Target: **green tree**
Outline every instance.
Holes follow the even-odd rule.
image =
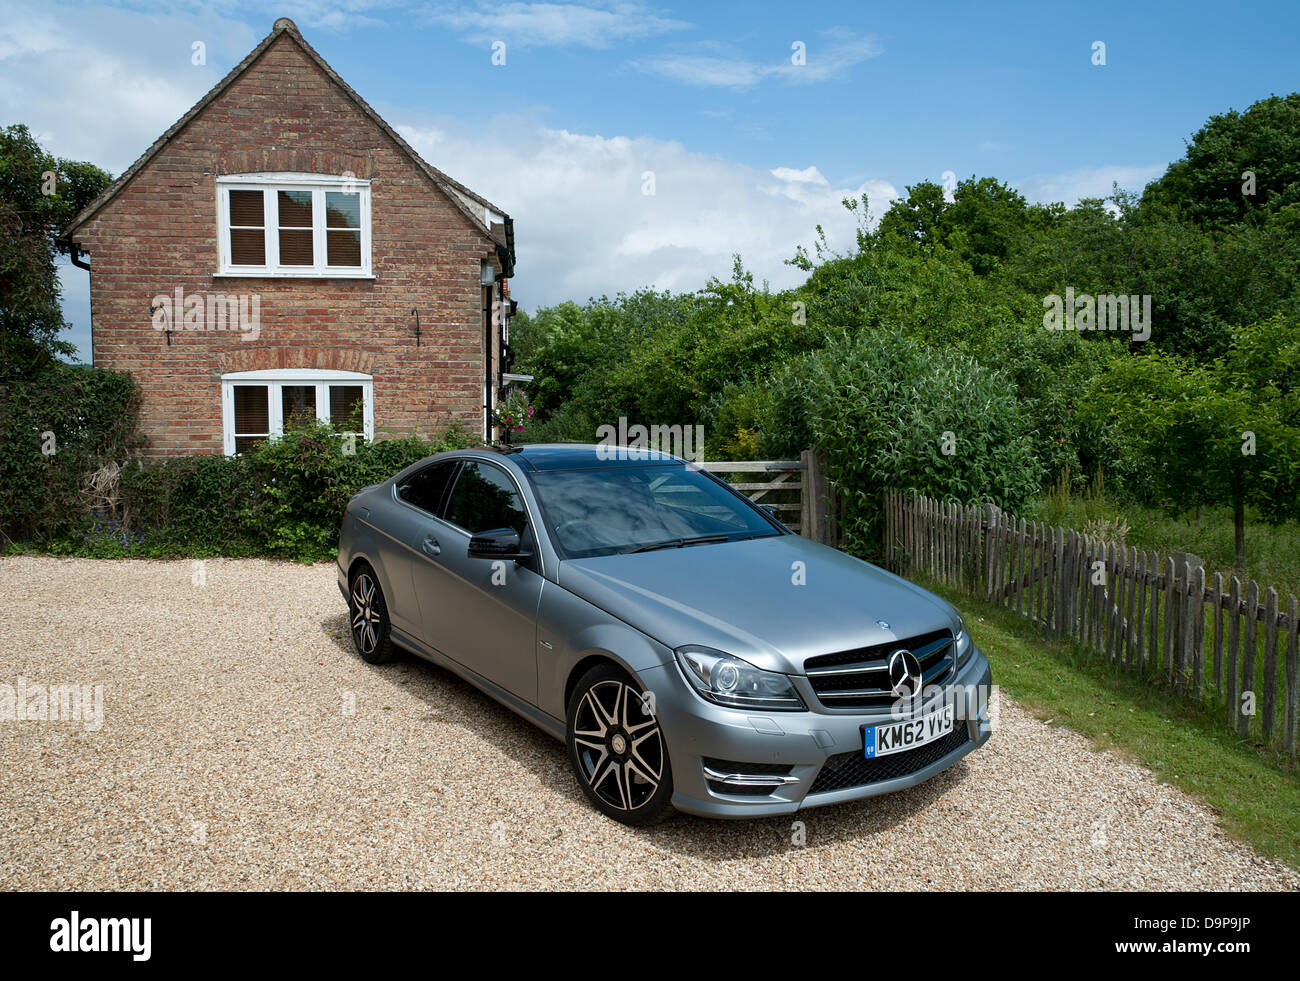
[[[892,238],[928,249],[947,248],[963,258],[978,275],[987,275],[1015,254],[1033,229],[1043,227],[1059,215],[1062,209],[1030,206],[1018,191],[992,177],[973,177],[957,182],[952,201],[947,201],[942,186],[927,181],[907,188],[908,196],[895,202],[881,219],[876,237],[887,240]]]
[[[1254,103],[1243,112],[1233,110],[1211,117],[1189,142],[1184,157],[1172,164],[1163,176],[1149,186],[1146,193],[1149,202],[1171,205],[1202,226],[1224,227],[1241,222],[1263,224],[1269,216],[1290,205],[1300,204],[1300,92],[1281,97],[1274,95]]]
[[[911,244],[932,246],[942,242],[943,217],[949,206],[942,185],[928,181],[905,187],[906,195],[894,203],[882,217],[878,230],[881,237],[895,237]]]
[[[1255,506],[1267,521],[1300,517],[1300,350],[1300,333],[1295,322],[1279,317],[1247,327],[1231,329],[1227,354],[1208,363],[1158,352],[1117,361],[1095,380],[1079,411],[1087,421],[1114,429],[1135,450],[1167,507],[1180,511],[1200,504],[1230,504],[1233,510],[1236,565],[1244,571],[1246,559],[1245,508]]]
[[[1115,208],[1117,201],[1128,199],[1118,190],[1110,198],[1082,199],[1075,207],[1067,209],[1059,203],[1040,208],[1039,218],[1009,255],[1000,272],[1006,282],[1039,298],[1049,294],[1062,294],[1068,285],[1090,294],[1132,292],[1125,280],[1130,271],[1125,262],[1126,228]]]
[[[25,125],[17,124],[0,131],[0,377],[9,378],[32,371],[55,356],[73,354],[73,347],[57,337],[67,325],[59,305],[60,290],[56,264],[56,237],[61,229],[112,180],[108,174],[92,164],[56,158],[42,150]]]

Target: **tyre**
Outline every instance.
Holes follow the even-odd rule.
[[[573,770],[585,795],[598,809],[611,818],[629,825],[655,824],[672,814],[672,776],[665,738],[658,718],[648,712],[641,688],[624,670],[610,663],[599,664],[584,674],[576,686],[567,705],[566,741]]]
[[[370,566],[362,564],[353,574],[349,594],[349,609],[352,638],[357,651],[366,662],[373,664],[389,663],[398,657],[399,652],[391,640],[391,627],[385,600],[375,572]]]

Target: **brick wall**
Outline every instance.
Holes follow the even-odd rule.
[[[483,259],[495,262],[494,244],[328,77],[289,34],[283,34],[251,66],[170,141],[128,185],[76,233],[75,238],[91,254],[92,353],[96,366],[130,371],[142,388],[142,425],[147,455],[222,452],[221,373],[263,367],[334,367],[373,373],[375,434],[431,431],[457,418],[471,434],[481,431],[483,382],[480,270]],[[372,280],[213,277],[219,267],[216,175],[266,171],[310,172],[372,179]],[[179,288],[190,294],[256,293],[260,298],[261,335],[253,342],[232,331],[175,331],[170,346],[150,318],[151,299]],[[416,347],[411,309],[419,309],[423,339]]]

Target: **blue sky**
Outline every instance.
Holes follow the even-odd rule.
[[[0,110],[6,122],[26,122],[51,151],[121,171],[269,31],[276,16],[291,16],[315,48],[431,162],[502,206],[516,219],[519,267],[513,290],[525,308],[643,286],[695,290],[710,275],[727,275],[734,251],[775,287],[792,285],[800,275],[782,262],[823,223],[834,245],[848,246],[853,230],[839,198],[866,191],[878,215],[906,185],[945,174],[994,176],[1017,185],[1030,199],[1073,201],[1109,190],[1112,180],[1135,190],[1162,171],[1209,115],[1300,88],[1300,4],[1118,3],[708,4],[574,2],[404,3],[394,0],[294,1],[272,6],[242,3],[80,4],[43,0],[0,0]],[[72,268],[64,278],[71,339],[88,354],[87,277]],[[195,40],[206,44],[207,65],[190,64]],[[1092,64],[1095,41],[1105,42],[1106,65]],[[642,194],[644,172],[655,173],[655,195]],[[804,44],[806,64],[792,65],[793,43]],[[492,64],[494,42],[505,44],[505,65]]]

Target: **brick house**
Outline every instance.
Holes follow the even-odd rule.
[[[371,437],[433,431],[455,420],[470,434],[491,436],[491,408],[501,393],[514,258],[513,222],[501,209],[428,164],[326,64],[285,17],[258,46],[62,232],[77,265],[90,269],[93,364],[132,373],[142,392],[141,423],[146,455],[239,452],[256,440],[277,434],[291,417],[312,416]]]

